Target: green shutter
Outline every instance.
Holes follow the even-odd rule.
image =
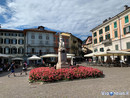
[[[130,32],[130,25],[129,27],[129,34]]]
[[[125,23],[128,23],[129,21],[129,20],[128,16],[125,16]]]
[[[115,38],[118,37],[118,34],[116,30],[115,33]]]
[[[117,22],[114,22],[114,28],[117,28]]]
[[[115,50],[118,50],[118,45],[115,45]]]
[[[126,33],[126,28],[123,28],[124,32],[124,36]]]
[[[110,39],[110,34],[108,34],[108,39]]]
[[[94,32],[94,37],[97,36],[96,32]]]
[[[99,34],[102,34],[103,33],[102,28],[100,31],[99,29]]]
[[[108,27],[108,32],[109,30],[109,25]]]
[[[105,36],[107,40],[107,35],[105,35]]]
[[[130,42],[127,42],[127,49],[130,49]]]

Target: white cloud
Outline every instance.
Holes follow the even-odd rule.
[[[2,14],[6,12],[6,10],[4,6],[0,6],[0,14]]]
[[[49,28],[53,29],[68,32],[70,32],[79,36],[83,39],[88,36],[86,35],[91,35],[90,30],[96,26],[102,23],[102,21],[109,17],[111,17],[117,14],[122,11],[123,11],[123,6],[126,4],[130,4],[130,1],[126,0],[81,0],[8,0],[6,5],[8,8],[8,13],[11,17],[10,18],[6,18],[6,23],[1,27],[10,28],[16,28],[20,26],[29,27],[37,26],[42,25]]]

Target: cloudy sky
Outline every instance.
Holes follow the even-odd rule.
[[[9,29],[24,29],[36,27],[41,25],[51,29],[54,30],[60,31],[67,32],[71,33],[80,38],[83,40],[87,38],[87,36],[91,35],[91,34],[90,30],[96,26],[102,23],[102,21],[109,17],[112,17],[125,9],[122,7],[125,5],[129,5],[130,7],[130,0],[0,0],[0,23],[2,28]]]

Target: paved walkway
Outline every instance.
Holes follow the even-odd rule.
[[[104,71],[105,77],[103,78],[90,79],[86,79],[70,81],[53,83],[41,84],[32,84],[30,85],[28,81],[28,74],[27,76],[25,75],[19,76],[21,69],[17,69],[16,73],[17,77],[10,76],[10,78],[7,77],[8,72],[0,73],[0,98],[130,98],[130,67],[122,67],[124,68],[114,67],[109,68],[107,67],[100,67],[94,66],[94,67]],[[124,92],[128,91],[129,93],[129,95],[121,95],[123,96],[115,95],[112,96],[108,95],[102,95],[101,91],[102,92],[111,92],[109,91],[116,92]],[[87,64],[83,63],[84,66],[87,66],[85,65]],[[28,72],[29,74],[29,71]]]

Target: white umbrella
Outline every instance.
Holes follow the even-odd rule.
[[[17,58],[19,57],[15,58],[12,58],[12,60],[25,60],[22,58]]]
[[[3,57],[8,58],[10,56],[5,54],[0,54],[0,57]]]
[[[122,51],[118,51],[120,50],[116,51],[118,50],[114,51],[107,51],[108,54],[113,54],[117,56],[128,55],[130,55],[130,52]]]
[[[95,53],[92,53],[84,55],[84,57],[91,57],[95,56]]]
[[[58,57],[58,54],[46,54],[41,56],[39,56],[44,58],[53,57]]]
[[[33,55],[33,56],[28,58],[28,60],[37,60],[41,59],[41,58],[35,55]]]
[[[75,56],[75,54],[67,54],[67,56]]]
[[[95,56],[117,56],[130,55],[130,52],[122,51],[117,50],[115,51],[116,50],[112,51],[100,52],[96,53]]]

